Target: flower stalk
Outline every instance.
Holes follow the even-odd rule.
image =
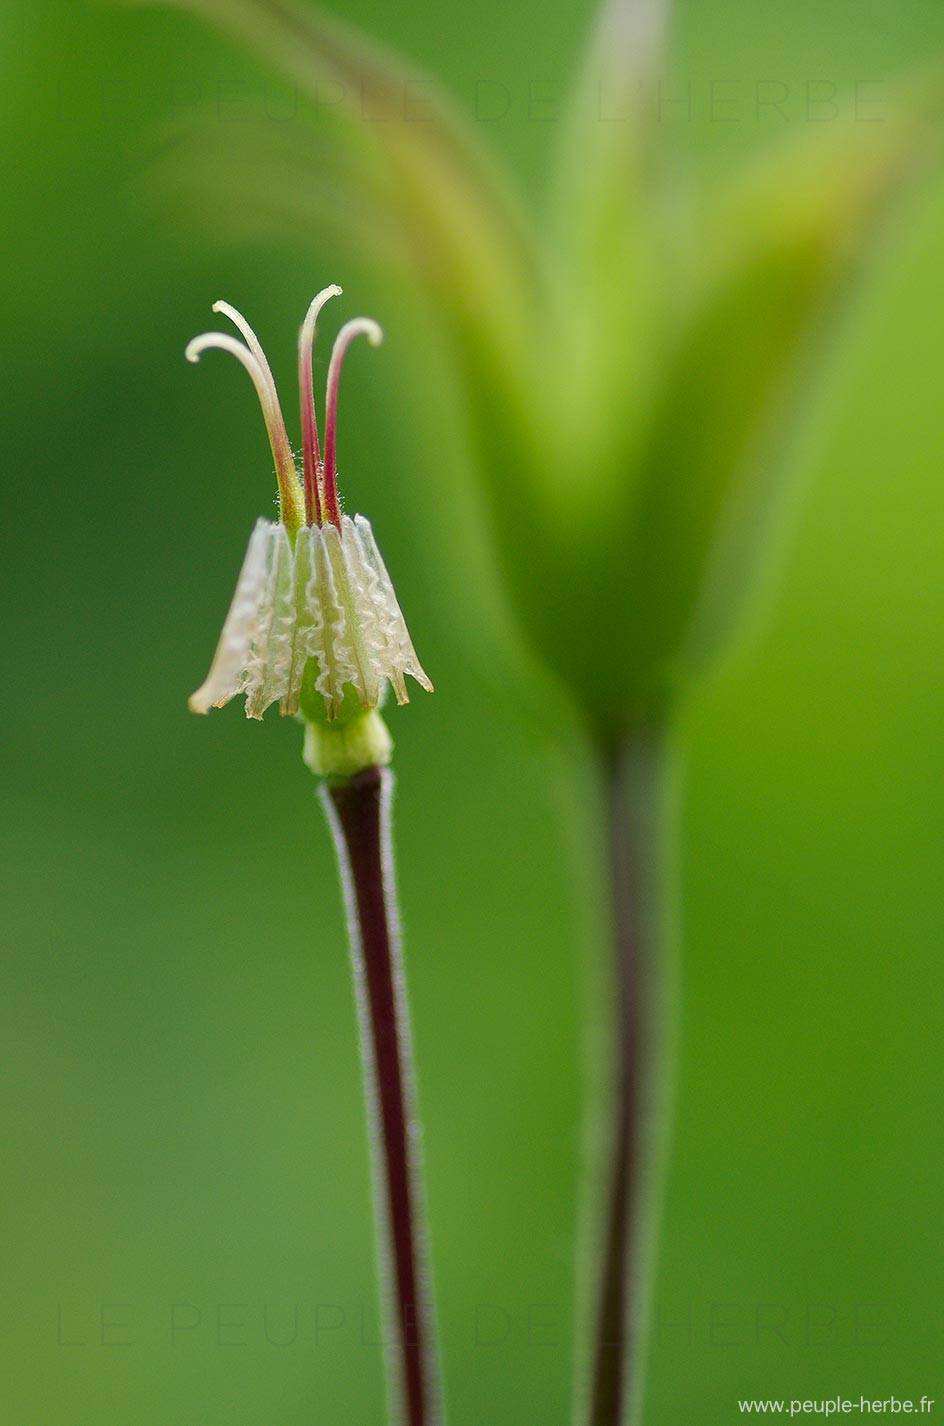
[[[434,1322],[426,1265],[427,1249],[420,1160],[420,1132],[414,1097],[411,1041],[400,944],[391,839],[392,773],[386,768],[370,767],[343,781],[324,783],[321,795],[335,841],[347,909],[367,1097],[370,1108],[374,1182],[383,1298],[388,1305],[394,1339],[387,1343],[390,1418],[410,1426],[434,1426],[440,1419],[434,1349]]]
[[[609,886],[612,947],[611,976],[614,1013],[604,1201],[587,1419],[590,1426],[637,1426],[640,1411],[649,1289],[648,1277],[654,1250],[653,1179],[658,1173],[657,1144],[652,1134],[654,1098],[665,1088],[656,1083],[661,1062],[660,1039],[666,1027],[658,1025],[663,951],[660,899],[662,824],[666,761],[664,730],[643,728],[622,743],[602,749],[600,757],[607,881]],[[667,1107],[661,1092],[660,1123],[664,1124]]]
[[[279,484],[280,521],[257,520],[210,670],[188,704],[198,714],[245,694],[247,717],[260,720],[271,705],[305,723],[304,762],[323,782],[320,795],[334,836],[347,910],[372,1137],[379,1260],[393,1332],[387,1351],[390,1420],[403,1426],[436,1426],[440,1419],[431,1301],[427,1285],[417,1119],[413,1095],[412,1060],[395,896],[390,819],[392,741],[379,711],[389,688],[400,705],[409,701],[405,676],[433,690],[413,647],[393,586],[367,519],[342,513],[337,488],[337,406],[342,363],[353,338],[363,334],[374,347],[383,339],[379,325],[363,317],[342,326],[328,366],[323,460],[312,385],[312,351],[319,311],[341,288],[331,284],[312,299],[298,337],[298,375],[303,443],[303,471],[296,468],[271,370],[253,330],[237,310],[222,301],[213,305],[234,323],[245,341],[214,331],[195,338],[186,349],[191,362],[214,347],[236,356],[253,380],[265,421]]]

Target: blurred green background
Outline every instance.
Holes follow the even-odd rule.
[[[357,1426],[383,1421],[365,1135],[347,957],[330,847],[292,725],[247,725],[236,707],[202,721],[184,703],[205,672],[252,522],[275,498],[263,428],[245,374],[219,358],[191,370],[181,354],[219,296],[245,310],[267,348],[294,424],[294,333],[309,296],[328,280],[344,284],[343,316],[371,309],[388,331],[381,353],[352,357],[341,419],[341,471],[349,506],[371,515],[436,694],[390,716],[397,747],[399,863],[425,1125],[436,1277],[453,1426],[563,1426],[569,1416],[583,982],[602,945],[589,775],[582,753],[546,734],[537,713],[548,691],[509,676],[508,640],[478,557],[442,534],[452,502],[475,502],[403,415],[396,293],[321,248],[223,247],[140,195],[168,120],[207,104],[220,123],[292,100],[231,48],[179,14],[9,0],[0,13],[6,415],[3,550],[8,666],[3,752],[3,1250],[1,1423],[17,1426]],[[847,321],[793,458],[801,501],[763,617],[684,711],[680,874],[685,989],[677,1120],[658,1278],[647,1425],[735,1422],[738,1396],[943,1396],[944,971],[942,967],[944,451],[944,173],[909,197]],[[753,147],[802,122],[806,81],[859,90],[880,122],[883,79],[944,44],[939,0],[685,2],[666,90],[694,99],[678,135],[709,183]],[[490,135],[535,195],[562,95],[594,8],[347,0],[344,13],[428,64],[467,105],[478,83],[503,87],[510,105]],[[786,85],[788,117],[753,110],[757,81]],[[711,83],[732,105],[710,112]]]

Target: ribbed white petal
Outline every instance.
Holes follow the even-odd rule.
[[[305,668],[311,658],[315,661],[314,686],[324,699],[328,718],[337,717],[348,685],[352,686],[365,709],[378,706],[385,681],[389,681],[400,704],[409,701],[404,678],[408,674],[428,690],[433,690],[416,655],[387,572],[366,518],[343,518],[340,535],[335,525],[305,528],[298,532],[294,552],[283,525],[260,520],[254,530],[209,676],[189,702],[194,711],[204,713],[245,692],[247,717],[259,718],[274,701],[285,716],[297,713]]]
[[[427,691],[433,691],[433,686],[423,670],[412,643],[389,575],[378,548],[369,521],[358,514],[353,521],[346,521],[359,543],[362,569],[369,588],[377,639],[382,640],[384,668],[400,703],[409,701],[402,675],[409,674]]]
[[[267,574],[259,611],[258,636],[253,646],[251,663],[247,671],[246,694],[246,715],[259,719],[272,703],[284,699],[288,689],[292,649],[292,636],[295,623],[295,604],[293,586],[293,555],[286,531],[282,525],[276,525],[269,545]]]
[[[259,624],[270,561],[270,549],[275,533],[281,527],[260,518],[254,528],[232,601],[207,678],[189,700],[191,711],[206,714],[212,706],[221,707],[248,687],[248,671],[252,664],[259,637]]]
[[[340,543],[337,528],[329,524],[322,528],[312,527],[307,531],[311,546],[311,572],[305,593],[305,615],[310,618],[312,630],[310,652],[318,667],[314,688],[324,697],[330,719],[338,715],[345,685],[351,683],[361,694],[362,686],[355,655],[354,641],[350,625],[349,602],[345,597],[337,547]]]

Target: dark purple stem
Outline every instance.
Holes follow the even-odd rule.
[[[391,1401],[401,1395],[406,1426],[433,1426],[438,1418],[437,1385],[433,1351],[433,1317],[425,1270],[425,1233],[418,1150],[418,1123],[413,1099],[412,1062],[399,939],[390,836],[390,805],[393,779],[389,770],[372,767],[345,781],[325,786],[322,794],[335,837],[348,911],[355,983],[357,989],[368,1100],[371,1105],[381,1278],[388,1281],[395,1310],[396,1351],[391,1353]]]
[[[636,1385],[633,1373],[640,1371],[634,1317],[639,1287],[640,1212],[645,1168],[643,1131],[651,1061],[655,920],[653,897],[661,758],[659,738],[645,730],[616,750],[606,750],[603,759],[603,788],[613,950],[613,989],[616,1018],[609,1162],[591,1380],[590,1426],[625,1426]]]

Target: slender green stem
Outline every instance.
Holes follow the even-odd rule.
[[[432,1305],[426,1270],[426,1242],[419,1148],[419,1126],[414,1101],[411,1046],[401,958],[391,842],[391,802],[393,779],[389,770],[371,767],[347,780],[325,785],[321,795],[335,839],[347,906],[367,1094],[370,1107],[380,1270],[395,1340],[388,1344],[388,1395],[392,1419],[410,1426],[434,1426],[440,1419]]]
[[[642,1299],[647,1252],[642,1219],[651,1186],[651,1143],[647,1128],[653,1088],[656,953],[660,802],[662,790],[663,738],[645,729],[616,749],[606,748],[601,757],[605,831],[613,953],[612,974],[615,1012],[611,1122],[593,1353],[589,1418],[590,1426],[625,1426],[638,1412],[645,1306]]]

